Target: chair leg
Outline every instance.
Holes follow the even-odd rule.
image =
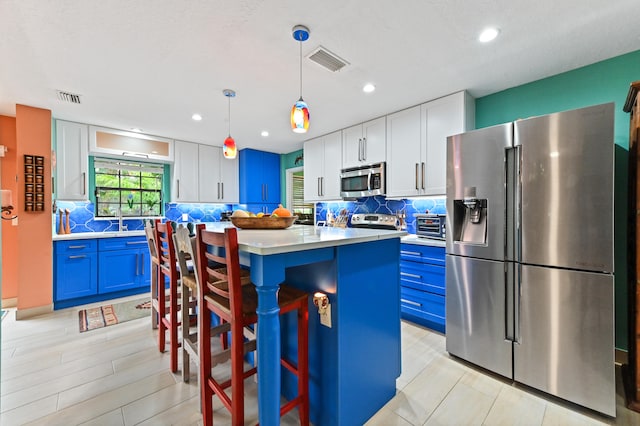
[[[183,284],[182,289],[181,305],[182,323],[182,374],[183,382],[189,382],[190,370],[190,359],[188,351],[186,349],[187,343],[185,342],[189,339],[190,329],[190,324],[189,305],[191,293],[190,288]]]
[[[231,330],[231,362],[232,376],[231,380],[233,384],[232,389],[232,408],[231,412],[232,420],[232,425],[244,425],[244,347],[243,328],[240,321],[232,321]]]
[[[157,284],[158,292],[158,340],[159,350],[161,353],[165,353],[166,336],[165,336],[167,328],[165,323],[166,309],[165,301],[166,297],[165,290],[165,275],[159,272],[158,275],[158,286]]]
[[[151,262],[151,301],[157,300],[158,296],[158,276],[157,265]],[[151,321],[152,329],[158,329],[158,314],[157,310],[153,306],[152,302],[151,313]]]
[[[178,350],[179,346],[178,339],[178,304],[177,283],[172,282],[170,285],[170,310],[169,314],[170,318],[170,354],[171,370],[174,374],[178,369]]]
[[[210,341],[211,337],[210,333],[211,323],[210,312],[205,308],[203,298],[199,296],[198,301],[200,309],[199,315],[198,342],[199,366],[199,381],[201,400],[201,409],[203,417],[203,424],[206,426],[213,424],[213,392],[209,384],[209,377],[211,373],[211,352]]]
[[[298,311],[298,394],[302,397],[302,401],[299,407],[300,424],[304,426],[309,426],[309,393],[308,338],[308,306],[306,302]]]

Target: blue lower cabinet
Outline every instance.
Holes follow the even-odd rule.
[[[402,243],[401,250],[400,274],[401,278],[401,313],[403,318],[443,333],[445,332],[445,247],[439,247]]]
[[[144,236],[136,237],[115,238],[99,240],[99,261],[98,292],[103,293],[112,292],[142,287],[149,290],[150,280],[148,244]]]
[[[54,310],[122,297],[149,291],[151,278],[148,246],[144,235],[134,237],[124,237],[59,241],[54,242]]]
[[[96,295],[98,290],[97,277],[97,264],[98,260],[96,240],[74,240],[72,241],[63,241],[59,242],[54,245],[54,256],[55,260],[54,265],[54,296],[55,300],[60,301],[89,296]]]

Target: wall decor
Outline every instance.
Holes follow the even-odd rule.
[[[24,155],[24,168],[25,190],[25,211],[30,212],[44,212],[45,185],[44,180],[44,169],[45,165],[44,156]]]

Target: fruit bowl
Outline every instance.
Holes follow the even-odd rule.
[[[290,227],[297,218],[297,216],[281,217],[264,216],[262,217],[230,217],[231,222],[238,228],[245,229],[285,229]]]

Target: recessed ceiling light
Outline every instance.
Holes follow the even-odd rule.
[[[363,91],[366,93],[370,93],[374,91],[375,91],[375,87],[373,84],[369,83],[368,83],[363,86]]]
[[[193,120],[196,121],[200,121],[202,120],[202,116],[199,114],[193,114],[192,117]]]
[[[266,131],[262,131],[261,134],[262,137],[267,137],[269,136],[269,132],[265,130]]]
[[[132,128],[131,130],[134,132],[138,132],[138,133],[142,132],[142,129],[138,128]]]
[[[499,29],[495,28],[485,28],[481,33],[478,38],[479,41],[484,43],[489,42],[495,39],[498,35],[500,31]]]

